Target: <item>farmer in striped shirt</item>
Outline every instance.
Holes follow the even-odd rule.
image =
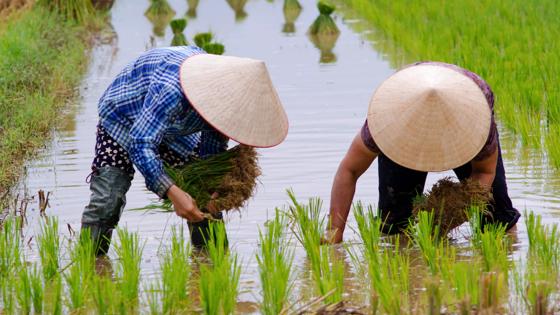
[[[173,167],[184,165],[193,157],[207,157],[226,150],[229,139],[254,147],[270,147],[282,143],[287,133],[288,121],[263,61],[207,54],[197,47],[183,46],[150,50],[126,66],[114,80],[99,101],[99,120],[90,187],[91,193],[90,201],[82,214],[82,229],[89,229],[93,237],[98,243],[98,254],[107,253],[113,229],[117,226],[126,202],[125,195],[130,187],[135,167],[144,176],[147,188],[162,198],[169,198],[173,204],[176,214],[194,224],[205,224],[202,212],[197,206],[196,201],[174,184],[163,168],[164,162]],[[191,239],[199,245],[202,237],[197,229],[191,229]]]
[[[427,172],[453,170],[460,180],[473,179],[492,192],[493,198],[483,221],[487,223],[501,223],[508,229],[513,228],[521,215],[513,206],[508,194],[505,173],[493,111],[494,97],[489,85],[477,75],[454,65],[435,62],[421,62],[406,67],[395,73],[378,88],[371,101],[367,120],[354,139],[335,176],[331,194],[330,223],[326,241],[336,243],[341,242],[358,179],[377,158],[379,169],[379,209],[384,223],[383,232],[391,234],[403,231],[408,225],[412,212],[414,198],[423,192]]]

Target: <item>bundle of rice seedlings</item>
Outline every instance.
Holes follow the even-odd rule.
[[[247,17],[247,13],[245,12],[244,8],[248,0],[226,0],[229,5],[235,13],[235,17],[236,21],[240,21],[246,18]]]
[[[493,197],[491,192],[482,186],[477,181],[469,180],[461,182],[456,182],[449,178],[444,178],[436,183],[428,194],[426,194],[415,200],[413,207],[413,214],[414,218],[418,218],[420,212],[425,211],[429,212],[434,211],[434,226],[438,226],[440,235],[445,235],[450,231],[468,221],[469,218],[467,210],[474,204],[479,205],[479,209],[486,209],[486,206],[492,201]]]
[[[187,0],[188,6],[188,10],[186,14],[188,17],[192,18],[196,18],[197,16],[197,9],[199,2],[199,0]]]
[[[283,10],[285,22],[283,29],[283,33],[295,33],[295,22],[301,13],[302,7],[298,0],[284,0]]]
[[[83,23],[94,15],[94,8],[91,0],[38,0],[37,4],[45,7],[51,10],[59,13],[65,20],[78,22],[79,23]]]
[[[182,18],[181,19],[177,19],[173,20],[170,22],[170,26],[174,35],[171,44],[171,46],[184,46],[188,45],[187,39],[183,33],[187,25],[187,20]]]
[[[261,173],[258,163],[257,151],[252,147],[242,145],[238,145],[224,152],[205,159],[198,159],[188,164],[181,168],[172,168],[166,167],[166,171],[179,187],[193,197],[200,208],[208,210],[208,203],[212,200],[214,207],[217,211],[228,211],[234,209],[238,209],[244,206],[246,201],[252,196],[256,186],[256,179]],[[172,209],[172,203],[167,199],[164,203],[164,207],[170,210]],[[212,199],[214,193],[218,194],[218,198]]]
[[[195,35],[194,40],[195,44],[210,54],[221,55],[224,53],[225,49],[224,45],[216,42],[213,42],[213,34],[210,32],[207,32],[203,33],[199,33]]]
[[[150,0],[150,7],[145,11],[145,15],[148,19],[153,25],[153,31],[155,35],[160,37],[164,36],[165,32],[165,28],[175,15],[175,12],[166,0]]]
[[[320,12],[319,16],[310,27],[308,31],[308,35],[311,41],[321,52],[320,63],[332,63],[337,60],[336,55],[332,52],[340,34],[340,31],[331,16],[335,9],[335,7],[324,2],[320,1],[318,4],[318,8]]]
[[[319,1],[317,6],[319,10],[320,14],[313,23],[310,27],[308,31],[310,35],[317,35],[321,34],[326,35],[339,35],[340,31],[333,19],[330,15],[335,11],[335,7],[322,1]]]

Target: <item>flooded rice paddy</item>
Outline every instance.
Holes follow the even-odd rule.
[[[285,142],[278,147],[260,150],[263,175],[257,193],[246,209],[227,216],[227,229],[231,247],[238,255],[242,264],[240,304],[244,313],[256,312],[260,287],[255,253],[258,241],[258,228],[274,215],[274,209],[288,203],[286,188],[292,188],[300,199],[317,196],[324,200],[326,212],[333,177],[339,162],[365,119],[369,100],[376,86],[394,71],[382,54],[375,51],[375,35],[365,22],[350,17],[341,11],[334,14],[341,33],[332,52],[321,52],[305,33],[318,14],[314,0],[300,0],[303,10],[293,25],[287,25],[282,9],[283,1],[249,0],[242,11],[235,11],[225,0],[201,0],[195,17],[189,17],[185,35],[190,42],[196,33],[211,31],[226,48],[226,55],[243,56],[265,60],[290,120],[290,132]],[[114,76],[130,61],[149,48],[168,46],[172,38],[171,30],[166,26],[164,34],[143,15],[149,1],[117,0],[112,10],[113,37],[98,44],[93,50],[89,70],[80,89],[80,97],[68,110],[61,125],[54,131],[52,143],[27,165],[25,175],[20,184],[20,194],[36,195],[39,190],[51,192],[48,214],[59,217],[61,234],[69,235],[67,225],[79,231],[82,210],[89,199],[89,188],[86,182],[93,153],[97,120],[97,101]],[[531,210],[543,216],[544,223],[556,222],[560,216],[560,174],[554,172],[540,152],[522,147],[511,133],[501,129],[501,140],[510,193],[514,204],[520,211]],[[119,225],[138,232],[145,244],[142,262],[142,277],[149,279],[158,271],[158,250],[167,239],[171,225],[182,222],[172,213],[125,211]],[[305,250],[294,242],[296,248],[294,266],[296,277],[294,299],[307,299],[311,286]],[[371,205],[377,202],[377,167],[375,162],[359,181],[355,199]],[[142,176],[138,172],[127,197],[127,209],[140,208],[157,201],[157,196],[146,190]],[[365,300],[362,284],[354,272],[348,255],[341,248],[340,253],[347,263],[345,298],[361,306]],[[528,243],[524,224],[521,220],[514,240],[512,256],[525,254]],[[29,228],[37,230],[38,205],[35,200],[29,206]],[[169,1],[179,18],[188,13],[187,0]],[[436,181],[450,173],[430,174],[426,189]],[[348,243],[359,238],[349,227],[344,236]],[[349,225],[354,227],[355,221],[351,215]]]

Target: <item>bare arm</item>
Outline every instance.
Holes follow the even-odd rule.
[[[368,169],[377,156],[377,154],[368,149],[364,144],[359,132],[354,139],[348,151],[340,164],[335,176],[331,192],[331,198],[329,222],[329,229],[327,233],[326,241],[332,243],[338,243],[342,241],[344,230],[353,199],[358,178]]]
[[[470,178],[474,180],[478,180],[481,185],[489,189],[491,188],[496,174],[496,169],[498,157],[498,150],[496,149],[494,153],[487,158],[481,161],[471,161],[472,168],[472,172]]]

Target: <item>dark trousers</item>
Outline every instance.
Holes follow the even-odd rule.
[[[413,200],[423,192],[427,176],[427,172],[422,172],[409,169],[399,165],[382,154],[378,157],[379,171],[379,201],[378,206],[381,212],[381,216],[385,221],[383,232],[390,234],[397,233],[407,228],[412,213]],[[498,144],[499,155],[497,164],[496,175],[492,187],[494,199],[488,208],[490,214],[484,217],[484,223],[498,223],[506,225],[508,229],[514,226],[517,222],[520,216],[519,211],[514,208],[508,194],[505,171],[503,163],[501,149]],[[465,180],[471,175],[472,171],[471,163],[468,163],[453,170],[460,181]]]

